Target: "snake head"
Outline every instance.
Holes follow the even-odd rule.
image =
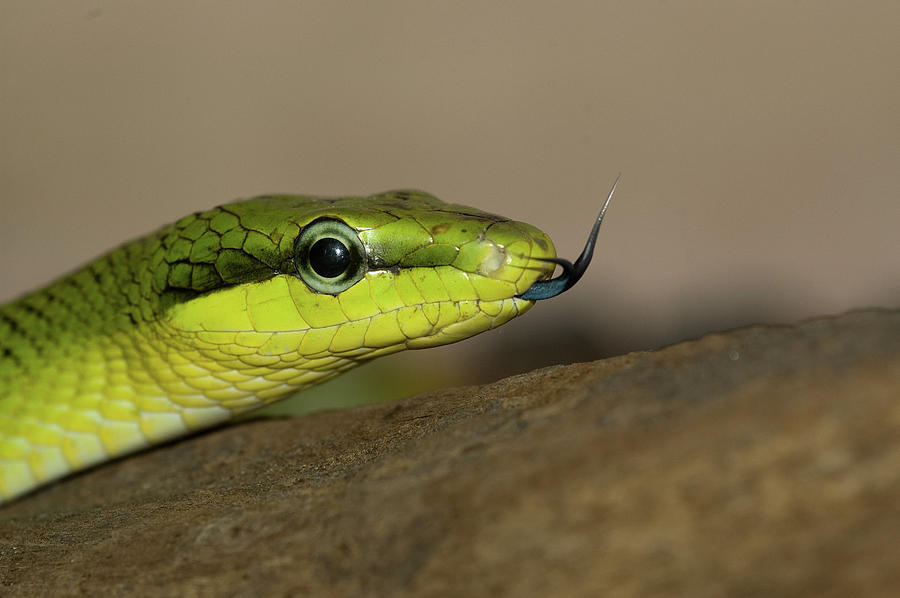
[[[533,257],[532,259],[556,264],[561,266],[563,271],[559,276],[548,280],[535,282],[523,293],[518,297],[527,300],[534,301],[552,298],[570,289],[580,280],[590,263],[592,258],[599,230],[608,206],[617,186],[620,177],[617,177],[609,193],[591,230],[585,245],[581,253],[574,263],[563,258],[541,257]]]

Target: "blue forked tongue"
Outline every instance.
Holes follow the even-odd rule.
[[[538,260],[557,264],[562,267],[563,272],[557,277],[544,281],[539,281],[532,284],[519,298],[534,301],[552,298],[572,288],[580,279],[588,267],[591,261],[598,234],[604,215],[618,183],[620,177],[617,177],[602,207],[598,217],[592,228],[586,243],[581,253],[574,263],[562,258],[532,258]]]

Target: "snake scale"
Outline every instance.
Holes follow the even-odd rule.
[[[535,227],[461,205],[447,204],[421,191],[394,191],[365,197],[261,196],[196,213],[114,250],[45,287],[0,307],[0,504],[71,473],[212,426],[326,380],[368,360],[400,351],[449,344],[500,326],[534,306],[534,301],[554,296],[574,285],[589,263],[603,211],[594,226],[584,252],[574,264],[557,257],[551,239]],[[557,264],[564,274],[550,279]]]

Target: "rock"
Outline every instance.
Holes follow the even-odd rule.
[[[663,349],[595,362],[543,369],[485,386],[439,391],[395,403],[283,420],[255,421],[208,433],[93,470],[0,509],[0,594],[7,596],[65,595],[228,596],[466,595],[555,596],[894,596],[900,586],[900,346],[900,311],[871,310],[809,321],[798,326],[760,326],[718,334]]]

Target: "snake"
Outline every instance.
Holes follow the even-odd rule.
[[[226,422],[238,415],[301,391],[375,358],[400,351],[450,344],[495,328],[528,311],[537,301],[559,295],[577,282],[591,261],[599,227],[616,185],[612,187],[579,258],[573,263],[557,257],[551,237],[533,226],[463,205],[446,203],[423,191],[399,190],[365,196],[266,195],[233,202],[187,216],[148,235],[125,244],[40,289],[0,306],[0,505],[62,477]]]

